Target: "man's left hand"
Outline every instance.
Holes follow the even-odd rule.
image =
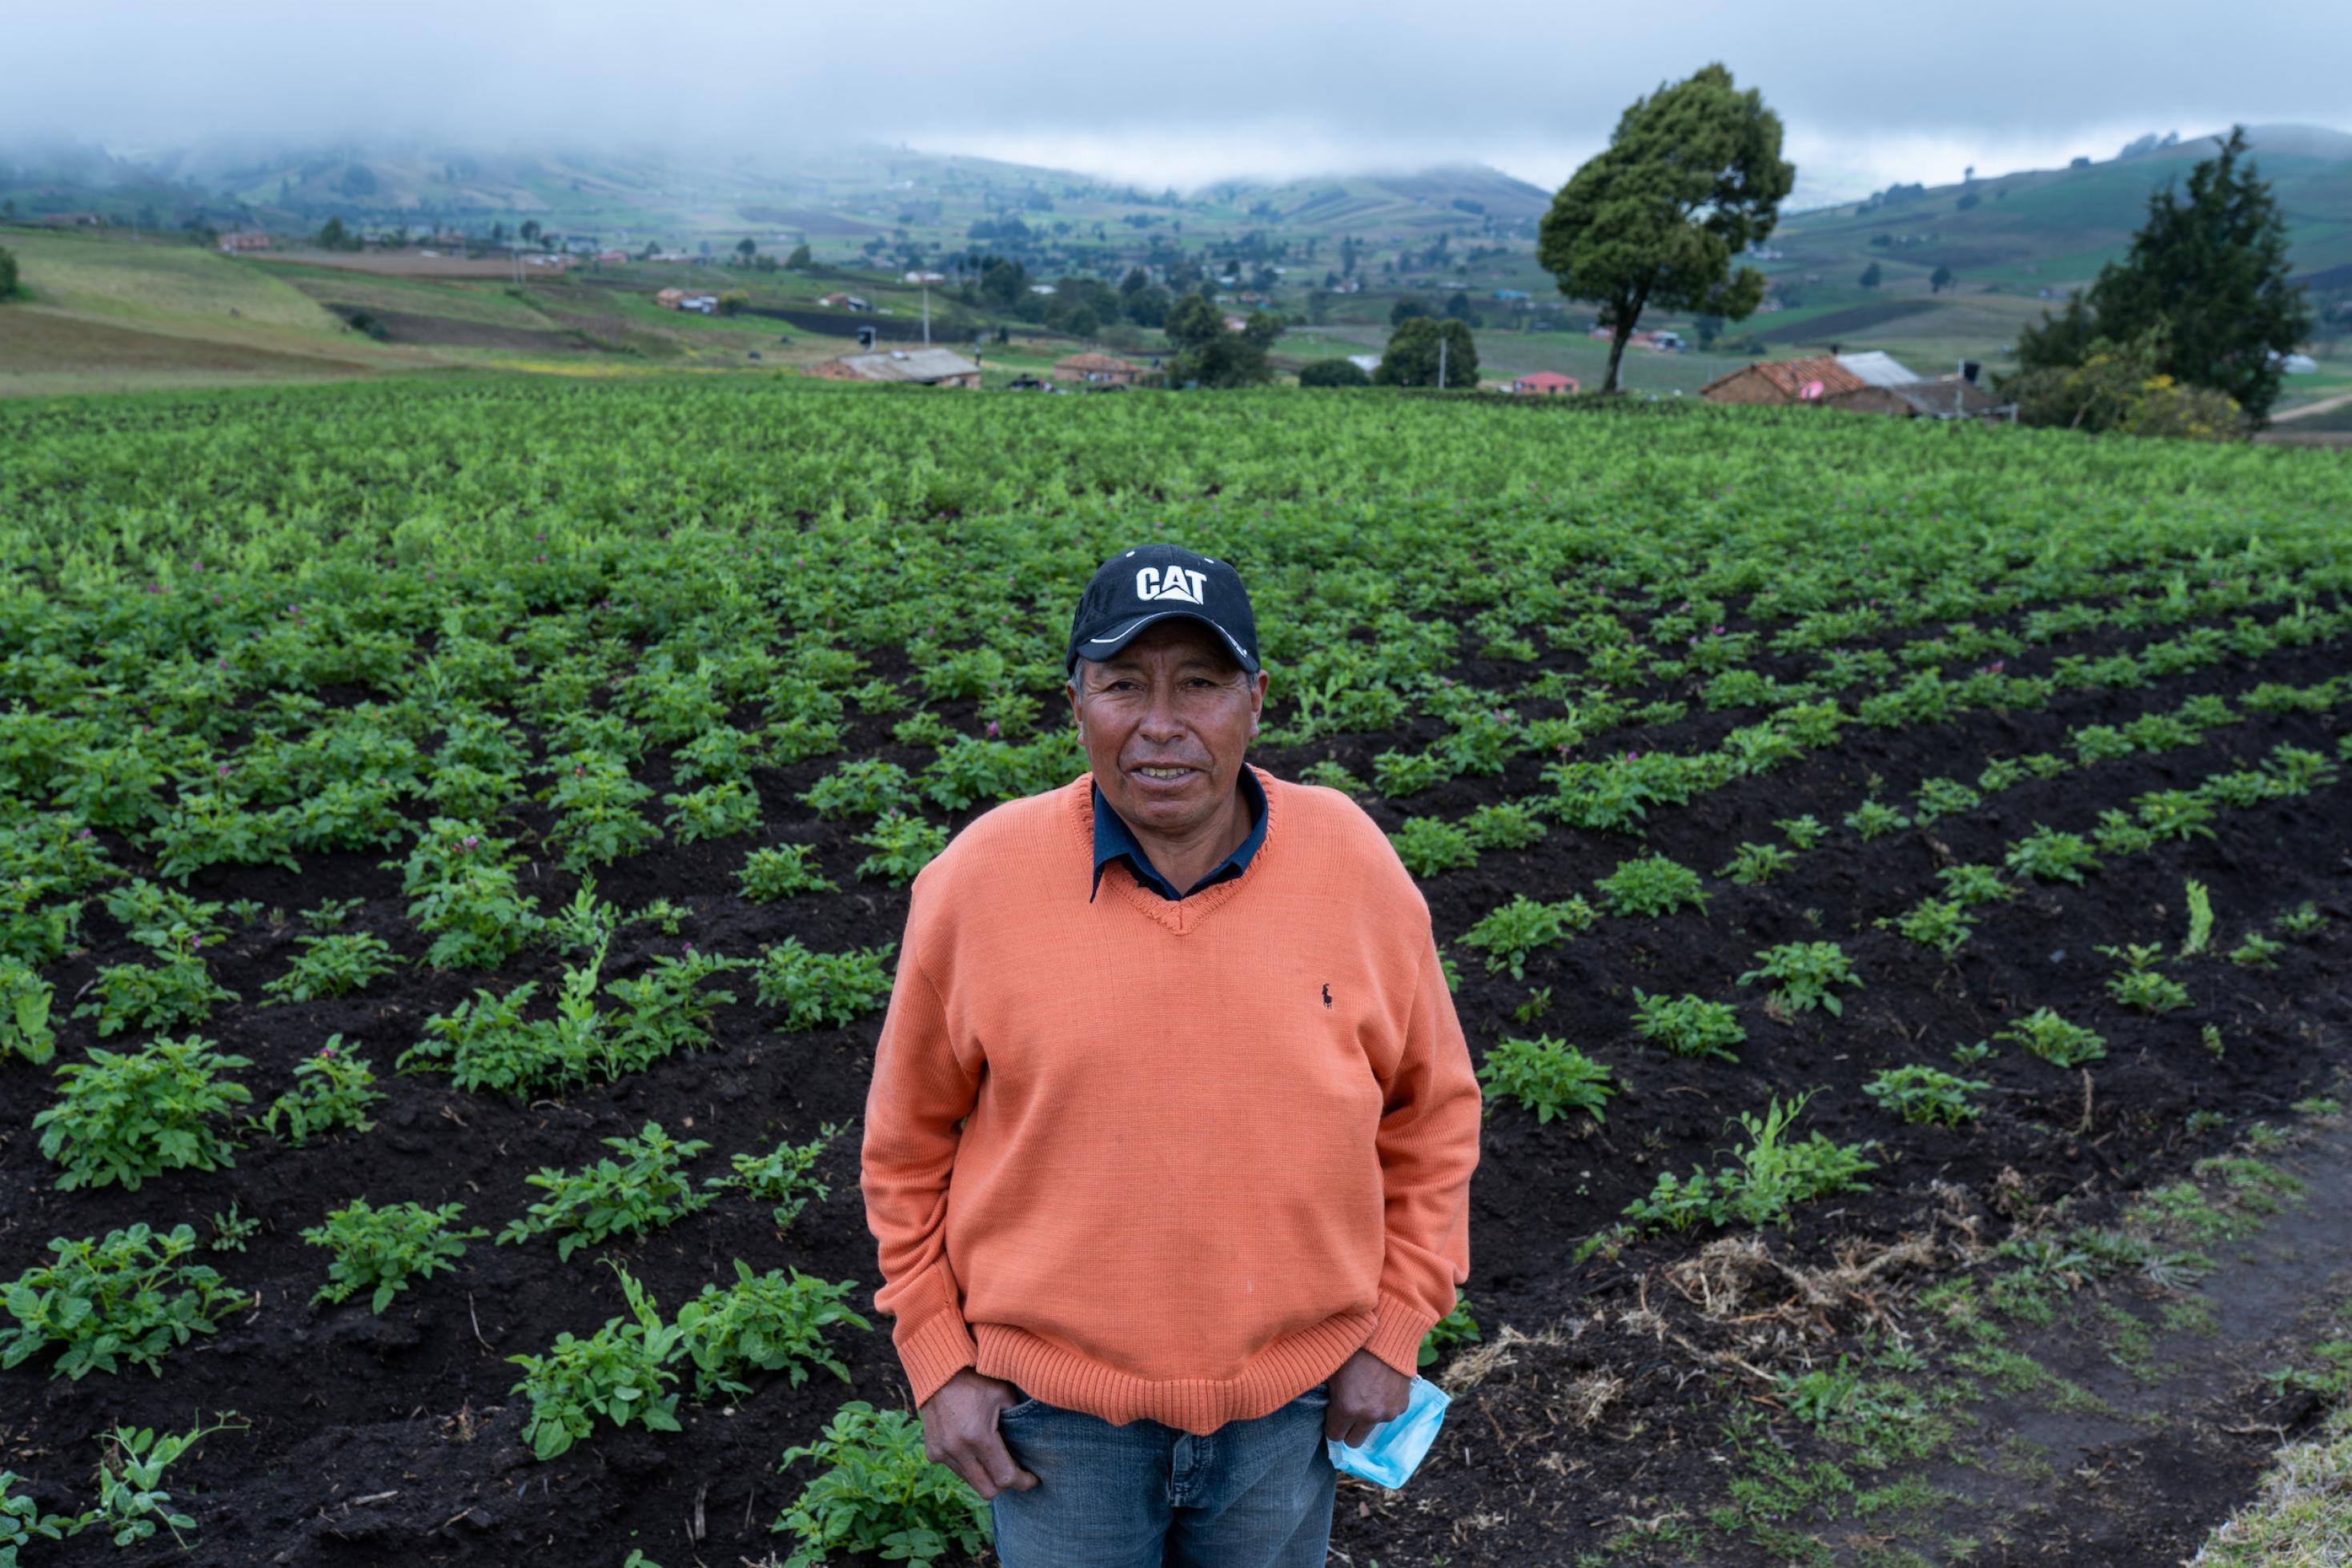
[[[1402,1414],[1410,1404],[1412,1381],[1367,1350],[1359,1349],[1328,1380],[1329,1397],[1325,1429],[1326,1437],[1353,1447],[1361,1447],[1376,1427]]]

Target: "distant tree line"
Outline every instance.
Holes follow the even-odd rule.
[[[1152,282],[1142,267],[1130,267],[1116,287],[1092,277],[1066,274],[1052,280],[1050,293],[1036,293],[1037,279],[1021,260],[991,254],[967,256],[962,264],[965,279],[957,295],[966,304],[1089,340],[1121,323],[1153,329],[1166,327],[1175,298],[1170,288]]]
[[[1164,370],[1169,385],[1230,388],[1265,384],[1274,376],[1267,351],[1285,329],[1281,318],[1265,310],[1252,311],[1239,329],[1227,327],[1223,309],[1206,296],[1192,292],[1172,302],[1163,329],[1176,351]]]

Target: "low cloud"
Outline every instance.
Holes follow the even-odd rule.
[[[2340,0],[2276,0],[2220,24],[2210,8],[2173,0],[2058,5],[2004,3],[1806,14],[1747,4],[1686,5],[1663,27],[1649,15],[1510,3],[1476,11],[1375,0],[1346,9],[1277,4],[1213,28],[1182,12],[1034,0],[1006,7],[916,0],[892,6],[807,8],[716,0],[667,13],[605,0],[526,0],[497,6],[438,0],[363,10],[281,0],[215,0],[200,7],[101,0],[26,10],[9,23],[10,87],[0,98],[0,143],[56,136],[126,151],[245,136],[309,145],[344,138],[422,137],[460,147],[667,143],[785,155],[822,140],[881,141],[1095,171],[1152,184],[1475,160],[1551,187],[1602,143],[1629,99],[1717,58],[1783,115],[1806,188],[1840,193],[1899,178],[1937,180],[2113,152],[2145,130],[2195,135],[2230,123],[2345,119],[2341,64],[2352,30]]]

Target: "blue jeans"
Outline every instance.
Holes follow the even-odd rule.
[[[991,1501],[995,1549],[1003,1568],[1324,1568],[1338,1475],[1323,1446],[1328,1389],[1319,1385],[1264,1416],[1227,1424],[1202,1437],[1144,1417],[1123,1426],[1029,1396],[999,1413],[999,1433],[1014,1460],[1039,1479],[1031,1490],[1001,1491]]]

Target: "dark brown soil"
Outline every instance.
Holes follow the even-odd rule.
[[[551,347],[577,347],[568,333],[509,327],[457,319],[329,302],[327,308],[348,319],[363,313],[383,329],[386,341],[415,345],[514,349],[545,351]]]
[[[1885,300],[1853,307],[1782,327],[1763,329],[1752,334],[1758,340],[1770,342],[1826,342],[1838,335],[1862,332],[1933,308],[1930,301]]]
[[[1800,1130],[1878,1143],[1871,1190],[1812,1207],[1775,1246],[1817,1260],[1891,1243],[1964,1211],[1998,1239],[2005,1193],[2108,1203],[2167,1178],[2331,1081],[2352,1016],[2343,933],[2352,824],[2342,785],[2220,818],[2217,837],[2113,861],[2088,883],[1983,911],[1977,936],[1950,964],[1868,923],[1919,898],[1938,864],[1989,858],[2034,821],[2087,831],[2101,807],[2256,759],[2280,741],[2335,753],[2334,717],[2252,716],[2194,747],[2012,789],[1976,813],[1858,845],[1845,834],[1766,887],[1721,886],[1705,915],[1612,921],[1530,961],[1525,984],[1488,972],[1466,947],[1457,1006],[1476,1053],[1507,1035],[1551,1033],[1611,1063],[1620,1090],[1602,1125],[1492,1104],[1473,1195],[1473,1274],[1465,1292],[1486,1333],[1559,1332],[1458,1397],[1438,1448],[1402,1492],[1344,1486],[1333,1545],[1350,1563],[1568,1563],[1653,1515],[1704,1512],[1726,1482],[1717,1434],[1746,1394],[1675,1343],[1710,1332],[1658,1282],[1699,1240],[1657,1239],[1575,1263],[1570,1254],[1665,1171],[1720,1164],[1726,1118],[1776,1095],[1817,1094]],[[242,997],[203,1031],[255,1061],[244,1077],[264,1102],[331,1032],[376,1063],[388,1093],[375,1131],[292,1151],[256,1137],[228,1172],[169,1176],[136,1192],[58,1193],[28,1124],[47,1098],[41,1070],[0,1062],[0,1252],[12,1278],[50,1236],[208,1219],[235,1203],[265,1224],[247,1250],[208,1259],[259,1305],[167,1359],[163,1373],[48,1382],[37,1363],[0,1375],[0,1456],[53,1509],[87,1495],[98,1431],[120,1422],[175,1429],[236,1409],[251,1429],[215,1437],[171,1474],[199,1544],[113,1553],[95,1533],[30,1562],[229,1564],[619,1563],[635,1546],[660,1563],[734,1563],[790,1544],[767,1531],[809,1475],[775,1467],[850,1397],[903,1408],[908,1394],[883,1329],[833,1339],[852,1380],[772,1381],[737,1407],[682,1404],[683,1434],[602,1433],[550,1464],[530,1458],[510,1354],[543,1350],[561,1329],[585,1333],[622,1310],[610,1255],[670,1309],[743,1260],[855,1281],[862,1308],[878,1282],[857,1193],[857,1134],[879,1015],[849,1029],[791,1034],[750,1002],[721,1009],[716,1047],[620,1083],[525,1105],[388,1071],[426,1017],[464,998],[486,977],[410,969],[349,1000],[262,1008],[262,984],[283,971],[300,927],[290,920],[236,931],[213,967]],[[493,1231],[523,1207],[526,1173],[580,1163],[648,1120],[715,1145],[701,1163],[847,1124],[817,1167],[833,1194],[779,1237],[763,1204],[733,1197],[648,1239],[556,1261],[552,1247],[475,1245],[456,1271],[407,1291],[384,1315],[308,1306],[324,1263],[296,1234],[348,1197],[459,1203]],[[2267,680],[2307,684],[2343,670],[2343,650],[2323,646],[2168,680],[2145,692],[2067,694],[2044,713],[1978,713],[1946,727],[1851,731],[1841,747],[1654,819],[1646,847],[1711,873],[1735,845],[1804,811],[1834,824],[1867,794],[1895,801],[1930,774],[1972,778],[1988,758],[2053,748],[2064,730]],[[854,877],[863,850],[794,800],[836,757],[758,776],[769,822],[761,839],[658,848],[598,875],[598,893],[629,908],[664,895],[694,911],[676,936],[631,934],[614,946],[608,978],[683,942],[742,956],[790,936],[826,950],[897,939],[905,894]],[[2246,1438],[2235,1470],[2155,1444],[2113,1470],[2125,1507],[2095,1545],[2054,1524],[1974,1561],[2174,1562],[2242,1495],[2267,1440]],[[1906,1127],[1870,1105],[1860,1085],[1885,1065],[1932,1061],[2040,1005],[2097,1022],[2110,1052],[2087,1081],[2011,1051],[1969,1071],[1995,1085],[1972,1129]],[[2187,973],[2195,1006],[2148,1020],[2107,1001],[2100,944],[2179,940],[2183,878],[2207,883],[2227,940],[2308,899],[2335,922],[2266,973],[2207,960]],[[1443,941],[1514,894],[1585,894],[1642,841],[1554,829],[1541,843],[1423,883]],[[351,853],[278,869],[199,873],[193,892],[294,910],[359,897],[361,923],[420,958],[392,872]],[[1733,978],[1772,942],[1839,939],[1866,981],[1840,1017],[1775,1018]],[[1634,988],[1738,1000],[1749,1037],[1737,1061],[1685,1061],[1643,1047],[1627,1027]],[[840,894],[759,907],[735,897],[731,875],[755,841],[812,842]],[[48,971],[63,1001],[106,965],[142,955],[95,904],[79,954]],[[1443,815],[1538,787],[1532,760],[1497,779],[1461,779],[1407,803]],[[1332,757],[1369,778],[1370,756],[1409,738],[1391,734],[1271,753],[1258,759],[1282,776]],[[1701,745],[1741,716],[1693,716],[1643,745]],[[1601,1419],[1578,1420],[1571,1391],[1599,1373],[1620,1385]],[[1785,1560],[1741,1540],[1710,1537],[1694,1560],[1763,1563]],[[540,861],[523,884],[551,910],[577,883]],[[498,989],[561,970],[535,949],[499,973]],[[851,751],[920,762],[864,722]],[[1551,988],[1551,1009],[1529,1025],[1511,1019],[1531,987]],[[2215,1110],[2228,1127],[2193,1139],[2184,1116]],[[88,1019],[68,1022],[61,1055],[96,1042]],[[2209,1022],[2228,1040],[2218,1061],[2198,1041]],[[639,771],[667,789],[667,762]]]

